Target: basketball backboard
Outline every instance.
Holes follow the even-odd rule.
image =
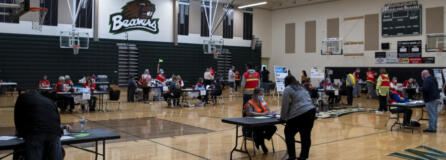
[[[438,34],[428,34],[426,37],[426,52],[446,52],[445,48],[446,46],[446,42],[445,44],[446,38],[446,34],[440,33]]]
[[[322,42],[322,46],[321,55],[342,55],[343,53],[343,41],[337,38],[329,38],[323,41]]]
[[[20,17],[21,16],[29,11],[30,5],[30,0],[15,0],[11,2],[13,3],[0,3],[0,8],[3,8],[7,9],[6,12],[0,12],[0,16],[1,15],[9,16],[11,20],[16,21],[18,21]]]

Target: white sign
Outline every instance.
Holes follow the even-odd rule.
[[[434,76],[436,77],[438,84],[438,88],[441,89],[442,89],[443,84],[443,80],[442,71],[441,69],[434,69],[433,72],[434,72]],[[444,73],[444,70],[443,71]]]
[[[310,78],[315,79],[324,79],[325,77],[325,75],[324,68],[320,67],[313,67],[311,70]]]
[[[285,88],[284,80],[288,74],[288,69],[286,67],[280,66],[274,66],[274,70],[275,76],[276,86],[277,92],[283,92]]]

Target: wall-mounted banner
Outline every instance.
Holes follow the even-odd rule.
[[[386,52],[375,52],[375,63],[378,64],[386,64],[385,57],[386,59]]]
[[[312,67],[310,74],[310,78],[315,79],[324,79],[325,77],[325,72],[323,67]]]
[[[428,64],[435,64],[435,57],[423,57],[422,59],[423,63]]]
[[[409,64],[409,58],[399,58],[398,61],[399,64]]]
[[[395,52],[386,52],[386,63],[388,64],[392,64],[400,62],[398,60],[398,54]]]
[[[421,57],[412,57],[410,58],[409,59],[409,63],[412,64],[422,64],[423,62]]]
[[[159,26],[158,24],[159,18],[153,18],[154,12],[155,14],[156,9],[155,5],[148,0],[134,0],[129,2],[124,6],[122,8],[122,12],[110,15],[110,33],[117,34],[128,31],[136,30],[140,30],[149,32],[155,34],[159,33]]]

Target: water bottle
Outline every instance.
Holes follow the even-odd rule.
[[[87,123],[85,118],[83,115],[82,118],[80,122],[81,128],[81,132],[85,132],[86,130],[85,131],[86,123]]]

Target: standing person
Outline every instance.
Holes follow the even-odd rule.
[[[256,88],[253,92],[253,98],[246,103],[243,108],[243,117],[247,117],[266,116],[271,114],[271,110],[268,108],[268,104],[267,103],[264,99],[264,90],[261,88]],[[277,130],[277,127],[273,125],[267,125],[269,126],[254,127],[252,128],[253,136],[256,148],[260,148],[258,147],[261,146],[264,153],[268,153],[268,150],[265,145],[264,140],[266,139],[270,140],[274,134]]]
[[[261,74],[262,77],[261,78],[263,83],[268,83],[269,81],[269,76],[270,72],[268,71],[266,67],[263,67]]]
[[[14,108],[14,121],[16,129],[16,135],[23,138],[25,141],[24,147],[25,159],[30,160],[62,160],[63,158],[62,147],[60,139],[64,129],[71,130],[71,126],[67,125],[62,127],[59,113],[53,101],[41,95],[37,91],[33,91],[20,95],[18,98]]]
[[[379,98],[379,108],[376,112],[376,113],[381,114],[387,111],[387,96],[389,96],[390,88],[390,82],[389,77],[385,69],[383,68],[380,69],[380,74],[377,81],[376,89],[378,90]]]
[[[91,94],[93,94],[96,88],[96,84],[94,83],[92,79],[87,79],[86,83],[83,84],[84,88],[88,88],[89,89]],[[96,96],[91,96],[89,101],[88,102],[89,107],[89,111],[95,111],[96,104],[97,98]],[[83,105],[82,108],[84,109]]]
[[[129,102],[134,102],[134,98],[137,86],[137,82],[135,81],[134,77],[130,77],[129,82],[128,80],[128,85],[127,100]]]
[[[240,72],[239,71],[235,71],[235,91],[236,93],[238,90],[238,86],[240,85],[241,81]],[[235,66],[234,69],[235,70]]]
[[[355,81],[356,83],[354,84],[353,93],[354,97],[360,98],[358,97],[360,97],[360,93],[361,89],[360,88],[360,84],[358,83],[360,79],[359,75],[360,71],[360,70],[358,67],[353,73],[354,79],[355,77]]]
[[[308,77],[307,78],[307,74],[305,70],[302,70],[301,79],[301,84],[304,84]]]
[[[204,73],[204,78],[203,76],[204,80],[204,86],[207,87],[209,85],[211,85],[214,78],[211,71],[211,68],[207,68],[205,72]]]
[[[44,75],[42,79],[42,80],[39,81],[39,88],[43,89],[50,88],[50,83],[48,79],[47,80],[47,75]]]
[[[157,74],[158,74],[155,79],[157,90],[158,91],[154,91],[153,101],[157,100],[155,99],[160,99],[161,96],[163,92],[163,86],[165,85],[166,77],[164,73],[165,73],[163,69],[160,69],[160,63],[158,63],[157,66]]]
[[[246,66],[246,70],[247,70],[243,75],[241,85],[242,90],[243,88],[243,105],[244,105],[251,99],[252,99],[253,92],[255,88],[259,87],[259,80],[260,76],[258,72],[257,72],[253,69],[251,64],[247,64]]]
[[[367,88],[368,92],[366,97],[369,98],[376,98],[375,81],[375,74],[369,66],[367,73],[366,71],[367,81]]]
[[[229,90],[230,96],[233,96],[233,88],[235,88],[236,87],[235,80],[236,77],[234,76],[236,76],[234,70],[235,72],[235,66],[233,66],[229,69],[228,74],[228,80]]]
[[[139,83],[142,87],[143,91],[143,101],[147,101],[146,102],[149,100],[150,84],[152,80],[152,78],[150,74],[149,69],[145,69],[144,73],[142,75],[140,81],[139,79]]]
[[[429,124],[428,128],[423,132],[430,132],[435,133],[437,130],[438,106],[439,108],[440,102],[440,93],[438,83],[435,77],[430,74],[428,70],[423,70],[421,74],[421,75],[423,79],[423,87],[422,85],[423,98],[425,102],[427,110],[429,117]]]
[[[356,84],[356,80],[353,74],[351,73],[349,73],[346,78],[346,87],[347,91],[346,89],[347,95],[347,104],[352,106],[353,102],[354,87]]]
[[[304,87],[298,82],[294,76],[287,76],[284,81],[286,87],[283,94],[281,113],[280,120],[287,122],[284,131],[287,150],[289,157],[288,159],[292,160],[296,159],[295,142],[295,136],[298,131],[300,134],[301,146],[301,150],[299,160],[303,160],[308,159],[311,143],[311,133],[313,126],[315,118],[316,111],[315,107],[312,102],[310,96]]]

